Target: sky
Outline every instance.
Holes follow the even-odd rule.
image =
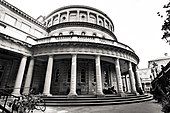
[[[161,27],[163,23],[163,19],[160,18],[157,14],[157,12],[160,12],[164,9],[162,8],[165,3],[167,3],[167,0],[5,0],[15,6],[29,15],[36,19],[37,17],[41,15],[46,16],[54,10],[61,7],[69,5],[84,5],[93,7],[98,9],[102,11],[108,15],[111,19],[113,22],[115,30],[114,33],[116,36],[119,42],[121,42],[131,47],[139,57],[140,59],[139,68],[147,68],[148,66],[148,61],[151,60],[159,58],[164,56],[165,53],[168,53],[168,56],[170,56],[170,45],[163,40],[161,38],[163,34],[162,30],[161,32]]]

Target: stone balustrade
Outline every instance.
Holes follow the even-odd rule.
[[[90,36],[82,36],[76,35],[78,36],[73,36],[67,35],[69,36],[53,36],[44,38],[38,39],[36,44],[44,44],[48,43],[63,42],[80,42],[95,43],[109,45],[118,47],[128,50],[132,52],[133,52],[135,51],[128,46],[119,42],[118,42],[111,40],[98,37]]]

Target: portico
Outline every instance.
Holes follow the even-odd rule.
[[[52,55],[46,56],[46,69],[44,77],[44,86],[41,93],[48,96],[65,94],[69,97],[75,97],[78,95],[91,95],[104,96],[103,89],[114,86],[118,93],[119,94],[121,95],[125,93],[127,93],[123,91],[122,75],[120,63],[122,59],[106,57],[104,57],[100,55],[89,55],[75,54],[71,54],[69,55]],[[34,68],[34,62],[37,62],[38,57],[36,58],[32,58],[30,59],[28,68],[25,80],[24,91],[23,89],[23,94],[28,94],[30,89],[30,88],[34,88],[39,85],[32,78],[40,75],[33,75],[33,71],[37,71]],[[132,87],[136,81],[135,80],[134,76],[132,68],[133,67],[129,64],[130,65],[129,70],[130,71],[129,75],[133,73],[133,77],[129,78],[131,88],[130,89],[132,94],[133,93],[137,93],[136,91],[136,87]],[[23,83],[21,82],[25,79],[20,78],[24,75],[19,75],[20,79],[16,79],[16,84],[14,89],[13,94],[18,95],[20,95],[19,90],[18,88],[21,87],[19,83]],[[24,56],[21,60],[20,68],[21,67],[25,67],[23,66],[26,59]],[[107,67],[108,70],[107,70],[103,67]],[[56,89],[54,90],[53,88],[58,88],[58,90]],[[62,64],[68,66],[62,66]],[[43,81],[42,79],[38,82]],[[65,56],[65,58],[61,57]],[[133,83],[132,81],[131,79],[133,79]],[[21,69],[18,70],[21,71]],[[69,93],[68,91],[69,88]]]

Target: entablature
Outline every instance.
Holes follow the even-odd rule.
[[[94,55],[98,55],[110,57],[114,57],[124,59],[132,62],[136,64],[140,63],[139,62],[139,59],[137,55],[133,52],[128,50],[113,46],[106,45],[100,44],[84,43],[80,43],[72,42],[66,43],[62,42],[64,43],[51,43],[43,45],[37,45],[33,46],[34,54],[32,55],[36,56],[51,55],[56,54],[54,55],[67,54],[77,54]]]

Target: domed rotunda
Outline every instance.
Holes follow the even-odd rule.
[[[79,95],[87,95],[104,96],[108,94],[108,90],[114,86],[115,95],[123,96],[130,93],[136,94],[142,90],[140,79],[137,72],[137,66],[139,62],[139,59],[132,48],[118,41],[118,40],[114,34],[114,25],[111,19],[103,12],[94,8],[85,6],[75,5],[63,7],[55,10],[43,19],[43,23],[38,21],[12,5],[4,1],[0,1],[0,29],[2,29],[0,33],[0,81],[0,88],[8,87],[12,88],[11,93],[14,95],[28,94],[32,88],[35,94],[41,94],[49,96],[60,95],[65,95],[69,97],[76,97]]]

